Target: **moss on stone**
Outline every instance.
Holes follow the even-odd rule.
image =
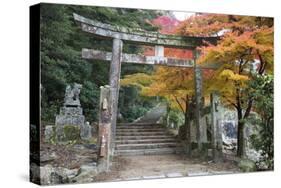
[[[80,128],[77,126],[69,125],[65,125],[63,129],[64,133],[64,140],[67,141],[76,141],[80,140]]]

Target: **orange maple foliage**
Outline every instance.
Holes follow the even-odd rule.
[[[214,62],[220,65],[219,69],[214,72],[212,79],[211,79],[205,81],[205,91],[219,91],[225,104],[228,104],[232,106],[237,110],[238,118],[238,148],[237,155],[242,157],[245,153],[244,146],[244,121],[250,114],[254,102],[251,94],[247,93],[245,89],[249,80],[253,79],[253,74],[257,74],[261,75],[266,74],[273,74],[273,18],[245,16],[221,15],[217,14],[203,14],[192,17],[181,24],[177,31],[183,35],[194,36],[217,36],[221,35],[221,39],[217,45],[209,45],[204,47],[200,47],[202,54],[197,63],[209,63]]]
[[[181,23],[181,22],[174,18],[173,18],[166,16],[159,16],[159,17],[151,21],[151,25],[152,24],[159,27],[160,28],[159,32],[163,34],[177,34],[177,28]],[[181,49],[169,48],[165,48],[164,51],[165,57],[179,58],[184,59],[193,59],[193,54],[192,50]],[[153,56],[154,54],[154,47],[146,47],[145,52],[144,50],[144,55],[149,56]]]
[[[238,118],[238,156],[244,156],[244,139],[243,135],[244,125],[243,120],[247,118],[252,110],[253,100],[251,95],[245,91],[248,81],[253,79],[253,74],[273,74],[273,19],[261,17],[212,14],[198,14],[179,24],[175,34],[190,36],[220,36],[220,41],[215,45],[207,44],[207,46],[199,47],[201,54],[197,62],[201,64],[215,63],[219,66],[217,70],[203,70],[203,92],[206,97],[210,92],[219,91],[221,95],[223,104],[227,104],[233,107],[237,110]],[[194,90],[193,69],[187,69],[164,67],[158,67],[154,74],[145,78],[151,81],[149,85],[141,86],[143,95],[158,95],[166,97],[175,108],[186,109],[184,106],[186,100],[185,95],[194,95]],[[192,58],[192,52],[170,49],[165,49],[165,56],[180,58]],[[132,75],[124,79],[125,83],[130,84],[130,79],[134,78],[135,82],[139,82],[137,75]]]

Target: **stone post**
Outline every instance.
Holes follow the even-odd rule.
[[[203,147],[202,141],[203,129],[201,121],[202,111],[201,113],[202,99],[202,73],[200,67],[198,67],[197,62],[196,62],[199,56],[199,52],[195,50],[194,53],[194,76],[195,94],[195,123],[197,132],[196,135],[198,150],[201,151],[202,151]]]
[[[222,159],[222,132],[220,122],[221,120],[219,108],[219,98],[217,94],[213,92],[210,96],[211,102],[211,131],[212,135],[211,140],[212,156],[214,161],[217,162],[221,161]]]
[[[111,142],[111,122],[112,116],[111,111],[112,113],[111,106],[111,91],[109,86],[101,86],[100,89],[100,96],[99,115],[98,136],[98,166],[100,171],[108,171],[110,166],[111,150],[111,146],[110,148]]]
[[[111,130],[112,134],[111,139],[111,146],[110,144],[112,154],[113,156],[114,148],[114,144],[116,128],[117,117],[118,109],[119,88],[120,77],[121,67],[122,51],[123,41],[117,38],[114,38],[113,41],[112,52],[112,56],[110,68],[110,73],[109,80],[111,91],[111,93],[110,91],[112,103],[111,101],[111,115],[112,113],[111,120]]]

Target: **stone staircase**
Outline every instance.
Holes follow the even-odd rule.
[[[164,154],[181,153],[182,149],[179,143],[175,137],[167,132],[166,128],[160,124],[150,123],[134,123],[130,124],[117,124],[115,143],[115,155],[153,155]]]

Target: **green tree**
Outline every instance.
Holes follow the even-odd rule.
[[[265,76],[256,75],[256,78],[250,82],[249,87],[249,91],[255,100],[255,102],[253,106],[255,111],[259,114],[260,118],[248,118],[248,121],[253,124],[257,125],[257,133],[251,136],[250,139],[252,146],[258,151],[262,151],[262,158],[260,162],[264,162],[269,169],[273,169],[274,163],[274,144],[273,139],[274,121],[273,117],[274,113],[273,108],[273,97],[274,85],[273,87],[274,82],[273,75],[263,75]]]
[[[85,60],[81,58],[81,48],[91,48],[100,50],[111,51],[112,41],[97,39],[88,35],[81,30],[74,21],[73,16],[74,12],[90,18],[110,24],[128,27],[138,27],[149,30],[156,30],[157,28],[149,24],[147,20],[157,17],[160,14],[151,10],[123,9],[100,7],[50,4],[42,4],[41,9],[40,24],[41,46],[41,89],[42,99],[41,103],[42,109],[42,120],[46,122],[54,122],[55,117],[63,103],[64,93],[66,85],[76,82],[83,85],[81,92],[81,104],[84,109],[84,114],[86,117],[87,121],[97,121],[97,112],[99,101],[99,87],[108,83],[109,64],[98,60]],[[122,75],[131,72],[146,71],[147,67],[128,65],[126,69],[122,70]],[[129,53],[134,53],[142,51],[142,47],[137,47],[130,45],[124,45],[124,52]]]

